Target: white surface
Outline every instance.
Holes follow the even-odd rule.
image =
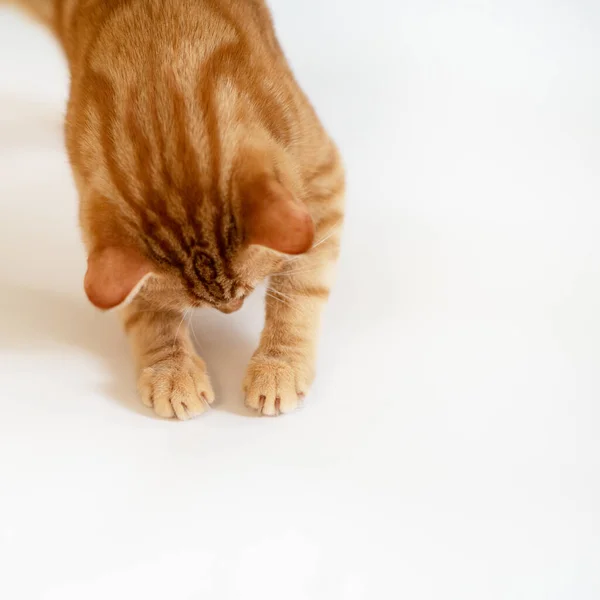
[[[56,600],[229,598],[467,600],[598,600],[600,593],[600,7],[595,0],[455,2],[371,0],[273,0],[281,37],[300,78],[343,150],[349,170],[348,223],[338,285],[325,319],[318,382],[303,412],[277,420],[252,418],[243,409],[239,386],[261,325],[262,300],[258,296],[238,315],[198,314],[195,330],[221,400],[207,417],[187,424],[159,421],[139,405],[124,338],[113,318],[94,312],[80,292],[84,261],[76,226],[76,198],[62,145],[60,120],[67,86],[63,60],[43,32],[5,12],[0,21],[0,598]]]

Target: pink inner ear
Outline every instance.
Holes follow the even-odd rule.
[[[275,180],[266,178],[253,183],[244,190],[244,204],[247,235],[248,242],[252,244],[261,245],[286,254],[295,255],[307,252],[313,244],[315,232],[313,220],[305,206],[295,201],[292,195],[285,187]]]
[[[151,264],[146,258],[134,250],[126,248],[114,247],[110,247],[100,250],[93,251],[88,258],[88,267],[84,284],[86,293],[92,304],[101,309],[106,310],[117,307],[127,300],[148,274],[152,271]]]

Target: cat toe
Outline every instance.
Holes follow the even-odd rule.
[[[154,410],[159,417],[166,418],[176,418],[180,420],[187,420],[198,416],[207,411],[214,400],[214,393],[206,372],[191,360],[187,359],[179,363],[171,361],[146,368],[141,374],[138,386],[143,403]]]
[[[291,413],[301,406],[304,395],[303,386],[299,385],[298,371],[294,366],[283,361],[271,359],[267,357],[253,359],[248,368],[244,384],[245,400],[247,406],[266,416],[274,416]]]

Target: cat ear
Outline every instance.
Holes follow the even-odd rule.
[[[119,306],[131,300],[137,294],[152,272],[152,264],[139,253],[132,249],[117,247],[110,247],[93,251],[88,257],[88,268],[84,283],[85,291],[91,303],[102,310],[108,310]]]
[[[311,216],[304,205],[296,201],[292,195],[284,186],[274,179],[265,178],[254,182],[245,188],[243,197],[246,234],[248,243],[263,246],[285,254],[295,255],[307,252],[311,247],[314,241],[315,229]]]

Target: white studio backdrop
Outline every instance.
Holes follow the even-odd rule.
[[[77,200],[63,146],[61,123],[69,80],[59,51],[46,32],[5,8],[0,14],[0,595],[8,600],[262,598],[317,599],[506,600],[597,600],[600,586],[600,3],[581,0],[434,1],[430,0],[272,0],[279,35],[300,80],[342,149],[348,169],[348,217],[338,283],[325,318],[316,386],[301,413],[277,420],[253,418],[242,406],[241,379],[261,327],[262,298],[258,295],[236,316],[198,313],[194,330],[218,391],[219,403],[206,417],[186,424],[159,421],[139,404],[125,340],[115,319],[92,311],[81,291],[85,260],[77,228]]]

